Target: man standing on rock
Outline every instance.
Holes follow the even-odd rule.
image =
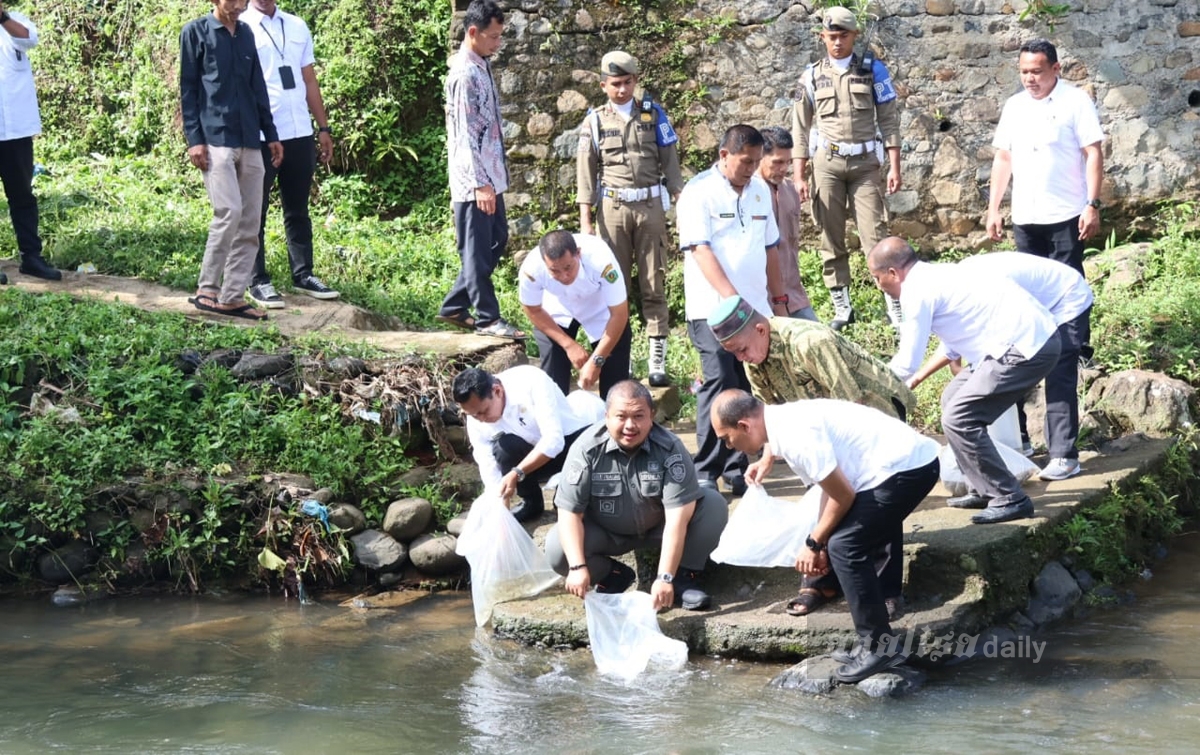
[[[796,568],[807,577],[833,572],[844,589],[860,644],[852,652],[833,656],[844,663],[834,673],[843,683],[855,683],[903,662],[904,656],[884,651],[895,645],[876,561],[880,549],[903,570],[903,521],[931,491],[939,476],[938,445],[901,422],[873,409],[846,402],[820,399],[769,407],[741,390],[723,391],[712,407],[712,422],[723,441],[748,454],[764,453],[746,474],[756,481],[764,478],[778,456],[809,486],[818,485],[822,491],[819,518],[797,558]]]
[[[24,14],[9,10],[0,1],[0,182],[3,186],[21,260],[19,270],[23,274],[47,280],[61,280],[61,273],[42,257],[43,246],[38,230],[39,221],[37,200],[32,190],[34,167],[33,137],[41,132],[40,117],[29,53],[38,43],[38,29]],[[0,284],[7,283],[7,277],[0,273]]]
[[[900,121],[898,95],[887,68],[869,52],[862,57],[852,52],[859,28],[855,15],[845,8],[835,7],[825,10],[821,38],[829,55],[808,66],[802,75],[798,100],[794,106],[792,132],[795,138],[794,177],[802,201],[811,198],[805,172],[811,158],[813,165],[811,200],[814,220],[821,230],[825,281],[835,307],[831,327],[838,331],[855,319],[850,296],[851,273],[845,239],[848,204],[853,211],[863,251],[870,250],[886,233],[880,156],[887,152],[886,190],[889,195],[901,189],[900,154]],[[898,324],[899,308],[893,299],[887,299],[887,312],[894,325]],[[815,131],[811,144],[809,131]]]
[[[697,452],[694,460],[701,484],[716,488],[719,478],[724,479],[735,496],[745,492],[743,474],[749,460],[741,453],[726,448],[715,435],[709,422],[709,409],[717,394],[728,388],[750,388],[743,367],[735,357],[721,347],[707,321],[722,299],[739,296],[757,311],[786,318],[788,314],[778,259],[779,233],[771,203],[771,192],[757,172],[763,153],[763,138],[755,128],[741,123],[728,129],[721,140],[718,163],[689,181],[680,198],[677,222],[684,256],[685,307],[689,336],[700,354],[703,381],[697,395]]]
[[[878,287],[901,302],[904,316],[898,349],[889,366],[906,380],[919,370],[931,333],[941,339],[941,356],[954,360],[961,357],[970,367],[957,373],[942,394],[942,429],[971,490],[977,491],[985,509],[971,519],[976,524],[996,523],[1034,516],[1034,505],[999,454],[987,428],[1053,369],[1061,352],[1061,341],[1052,315],[1029,294],[1008,280],[984,278],[954,265],[920,262],[905,240],[889,236],[868,252],[867,266]],[[973,499],[969,504],[962,498],[961,507],[977,507]]]
[[[340,295],[313,274],[313,243],[309,201],[316,161],[328,166],[333,154],[332,133],[316,76],[312,37],[303,19],[278,9],[275,0],[253,0],[242,17],[254,34],[275,124],[286,156],[277,169],[270,164],[269,155],[264,155],[264,179],[258,249],[248,298],[259,306],[270,309],[283,308],[285,303],[272,284],[265,265],[265,230],[271,188],[278,182],[293,287],[299,292],[317,299],[335,299]],[[312,119],[316,120],[318,137],[314,145]]]
[[[546,538],[545,551],[552,569],[566,577],[566,590],[582,599],[592,585],[601,593],[623,593],[637,577],[633,569],[612,557],[651,547],[659,550],[658,574],[650,589],[656,610],[678,605],[690,611],[708,608],[711,598],[700,586],[700,575],[717,544],[728,517],[728,506],[718,491],[700,486],[691,459],[681,440],[654,421],[654,407],[648,388],[629,379],[614,386],[608,396],[604,423],[588,429],[571,448],[555,498],[559,521]]]
[[[509,505],[515,492],[520,500],[511,513],[521,522],[535,520],[546,511],[541,485],[561,469],[566,452],[584,429],[599,420],[598,413],[582,402],[575,404],[569,401],[544,371],[531,365],[520,365],[493,375],[482,369],[470,368],[458,374],[453,381],[453,397],[467,418],[466,426],[475,461],[486,489],[496,492]]]
[[[633,265],[637,264],[642,313],[649,338],[648,374],[651,386],[669,385],[666,360],[669,325],[665,286],[667,259],[664,245],[666,236],[665,197],[677,198],[684,187],[677,152],[678,138],[663,108],[644,91],[636,92],[639,73],[638,61],[626,52],[612,51],[603,56],[600,67],[600,85],[607,97],[607,103],[590,111],[581,126],[577,158],[577,185],[581,230],[586,234],[597,232],[616,254],[627,289],[632,287]],[[595,227],[592,218],[593,205],[597,214]]]
[[[758,173],[771,190],[773,210],[780,233],[779,254],[780,271],[783,276],[784,294],[787,298],[786,308],[790,317],[814,321],[818,320],[801,278],[798,255],[802,204],[795,185],[786,175],[792,161],[794,143],[790,133],[782,127],[775,126],[759,129],[764,141],[763,150],[764,154]]]
[[[616,258],[605,242],[596,236],[556,230],[543,237],[536,251],[527,255],[521,266],[518,278],[520,300],[526,315],[534,327],[542,368],[565,394],[569,393],[572,367],[579,370],[581,388],[588,391],[599,382],[600,398],[605,398],[612,385],[628,378],[631,337],[626,289]],[[575,339],[581,326],[593,347],[590,355]]]
[[[508,228],[503,195],[509,183],[503,140],[499,97],[488,59],[501,48],[505,15],[494,0],[471,0],[464,18],[464,41],[452,60],[445,86],[445,98],[450,189],[461,269],[435,320],[484,335],[524,340],[526,334],[502,319],[491,275],[507,248]]]

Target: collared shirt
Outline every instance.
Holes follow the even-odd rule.
[[[521,365],[498,373],[495,377],[504,388],[505,404],[501,417],[495,423],[486,423],[469,416],[466,420],[466,426],[475,461],[479,468],[483,483],[489,488],[499,484],[503,476],[493,453],[494,438],[502,434],[515,434],[531,444],[535,452],[554,458],[564,451],[565,437],[596,421],[595,415],[570,402],[549,376],[539,368],[531,365]]]
[[[647,188],[658,185],[665,178],[668,192],[673,195],[678,194],[684,185],[679,163],[677,147],[678,137],[662,107],[653,102],[651,112],[643,113],[640,106],[635,108],[640,99],[630,100],[627,113],[610,102],[588,112],[581,126],[577,155],[577,200],[578,204],[595,205],[598,201],[597,188]]]
[[[271,113],[270,103],[252,32],[246,23],[238,20],[233,34],[211,13],[184,26],[180,39],[180,91],[183,126],[189,148],[200,144],[232,148],[260,148],[260,131],[268,142],[278,141],[278,136]]]
[[[555,507],[584,516],[585,525],[593,525],[618,535],[640,536],[665,523],[665,509],[682,507],[698,500],[701,494],[692,457],[679,438],[655,423],[643,444],[632,452],[626,452],[610,436],[605,425],[601,423],[585,431],[570,448],[555,498]]]
[[[1085,158],[1081,150],[1085,147],[1102,142],[1103,135],[1095,105],[1085,92],[1059,79],[1050,94],[1039,100],[1024,90],[1006,100],[992,144],[995,148],[1008,151],[1011,155],[1012,181],[1012,222],[1017,225],[1058,223],[1079,216],[1088,202]]]
[[[507,190],[509,182],[505,159],[498,92],[487,62],[464,44],[452,58],[445,86],[445,98],[450,188],[452,202],[473,202],[475,189],[490,185],[498,195]]]
[[[958,264],[967,268],[977,277],[987,280],[993,280],[999,277],[1007,278],[1027,292],[1049,311],[1057,325],[1070,322],[1088,310],[1093,302],[1093,292],[1085,279],[1073,268],[1061,262],[1022,252],[994,252],[965,258]]]
[[[900,301],[903,314],[898,351],[888,365],[901,377],[907,379],[920,367],[931,332],[942,341],[941,353],[952,359],[962,356],[972,365],[979,364],[987,357],[998,358],[1014,347],[1025,359],[1034,356],[1056,331],[1056,325],[1051,314],[1028,293],[1009,280],[983,278],[957,265],[917,262],[908,271],[902,285]]]
[[[302,19],[277,8],[274,17],[268,17],[251,6],[239,18],[250,27],[254,35],[259,59],[268,92],[273,118],[280,140],[289,140],[313,135],[313,129],[307,101],[307,87],[301,70],[315,64],[312,37],[306,24]],[[290,66],[295,86],[285,90],[279,70],[281,66]]]
[[[600,340],[611,315],[610,308],[626,302],[626,288],[615,256],[604,240],[589,234],[572,234],[579,249],[579,269],[576,279],[568,286],[554,279],[546,269],[545,261],[537,248],[530,252],[522,263],[518,278],[520,303],[527,306],[541,306],[559,326],[566,328],[573,319],[578,321],[590,340],[595,342]]]
[[[781,274],[783,281],[783,293],[788,296],[787,308],[789,312],[794,312],[811,306],[811,301],[801,279],[798,257],[799,251],[798,247],[801,212],[801,200],[792,180],[786,177],[777,185],[765,181],[772,192],[772,204],[780,236],[778,255]]]
[[[839,467],[856,493],[875,488],[898,473],[922,467],[937,458],[939,449],[937,442],[922,435],[894,417],[854,403],[827,399],[817,399],[763,407],[766,433],[772,452],[783,458],[796,475],[809,486],[818,484]]]
[[[755,173],[739,195],[718,167],[714,166],[689,180],[679,199],[677,217],[681,248],[685,250],[684,266],[685,310],[687,320],[707,319],[721,298],[704,276],[691,253],[692,248],[701,244],[709,246],[736,292],[762,314],[769,316],[771,312],[767,282],[766,249],[778,245],[780,236],[771,202],[771,192],[761,177]]]
[[[767,356],[761,364],[745,363],[746,373],[754,396],[769,404],[781,404],[804,399],[831,398],[854,402],[877,409],[891,416],[898,416],[892,400],[896,399],[909,411],[917,405],[915,395],[887,366],[858,345],[823,324],[801,319],[773,317],[769,320],[771,331]]]
[[[38,44],[38,33],[36,27],[23,13],[9,9],[8,13],[11,18],[27,28],[29,32],[29,38],[15,38],[0,26],[0,141],[20,139],[41,134],[41,124],[29,52]]]

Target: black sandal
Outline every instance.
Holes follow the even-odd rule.
[[[476,320],[466,312],[462,312],[456,315],[439,314],[434,317],[435,321],[453,326],[454,327],[466,330],[474,330],[476,327]]]
[[[821,607],[835,599],[837,595],[827,595],[816,588],[804,587],[799,590],[799,595],[786,603],[785,612],[792,616],[805,616],[812,613]]]

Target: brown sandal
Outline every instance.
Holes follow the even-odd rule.
[[[827,603],[835,599],[837,595],[827,595],[816,588],[805,587],[800,589],[797,597],[789,601],[785,607],[786,613],[793,616],[805,616],[815,611]]]

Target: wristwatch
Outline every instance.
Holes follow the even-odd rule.
[[[657,579],[665,583],[670,584],[673,582],[674,575],[667,572],[665,572],[658,575]]]
[[[318,133],[328,133],[332,135],[332,129],[328,126],[322,126],[318,128]]]
[[[1102,205],[1101,200],[1095,198],[1087,201],[1086,205],[1095,209],[1100,209]]]
[[[606,362],[606,357],[599,354],[595,354],[591,357],[591,361],[598,367],[603,367]]]
[[[10,14],[6,11],[0,11],[0,24],[5,23],[10,20]]]
[[[516,477],[518,483],[523,482],[526,478],[526,474],[523,469],[518,466],[514,467],[512,471],[515,473]]]
[[[826,544],[820,543],[814,540],[811,535],[806,537],[805,544],[811,550],[818,553],[825,550],[827,546]]]

